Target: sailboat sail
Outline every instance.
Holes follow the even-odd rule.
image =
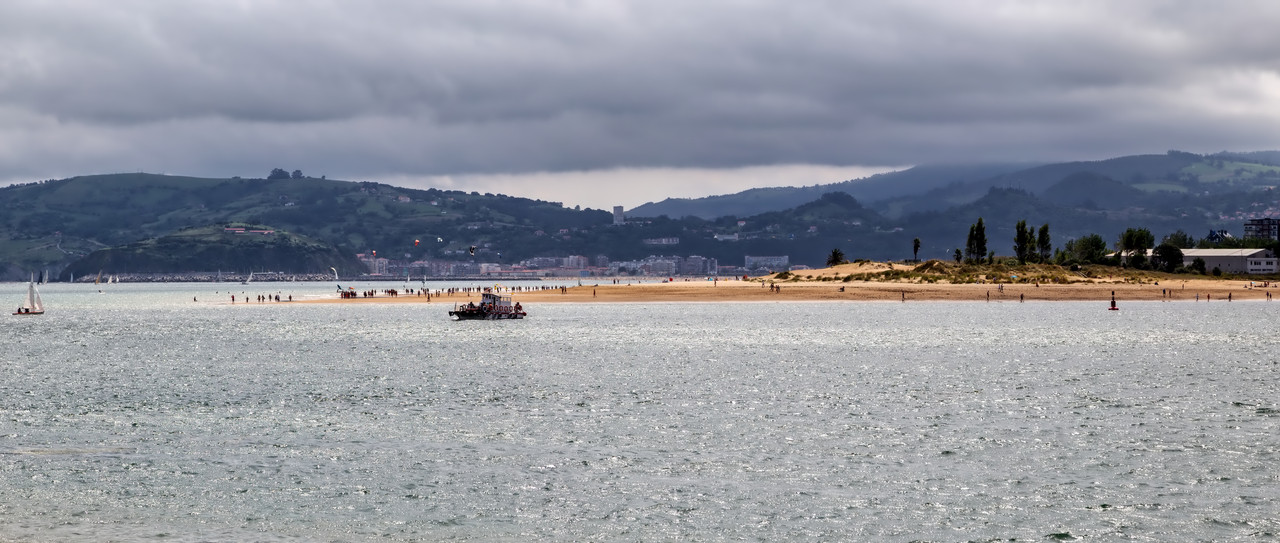
[[[44,308],[40,297],[39,292],[36,288],[34,278],[29,282],[29,286],[26,297],[22,304],[14,314],[44,314]]]

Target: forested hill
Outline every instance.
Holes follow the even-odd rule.
[[[96,250],[158,238],[190,228],[239,223],[262,225],[279,231],[303,235],[348,254],[377,251],[387,255],[421,257],[464,253],[471,245],[487,243],[492,230],[499,230],[510,244],[510,257],[521,258],[548,249],[545,233],[608,224],[612,216],[604,211],[567,209],[559,203],[504,196],[452,191],[407,189],[383,184],[306,178],[294,179],[214,179],[137,173],[83,176],[0,188],[0,261],[4,264],[3,278],[16,279],[47,268],[58,270]]]
[[[82,272],[112,265],[131,268],[102,270],[108,273],[147,272],[195,266],[240,273],[268,268],[300,274],[325,273],[332,266],[347,274],[362,271],[352,256],[362,252],[400,261],[441,260],[514,264],[532,257],[586,256],[590,259],[634,260],[656,255],[709,257],[728,265],[742,265],[745,256],[788,256],[793,264],[821,265],[834,247],[854,259],[947,258],[964,245],[969,226],[982,216],[997,255],[1012,247],[1012,230],[1017,221],[1049,226],[1056,245],[1092,233],[1112,241],[1127,228],[1147,228],[1159,237],[1179,230],[1197,237],[1222,228],[1240,237],[1245,219],[1279,216],[1280,153],[1222,153],[1206,156],[1174,152],[1099,161],[1050,164],[1027,168],[994,166],[918,168],[854,182],[867,194],[894,195],[877,200],[826,187],[762,189],[745,193],[757,208],[785,207],[741,214],[711,213],[715,219],[665,214],[654,217],[628,216],[625,224],[616,224],[608,211],[569,209],[560,203],[473,192],[410,189],[375,183],[303,178],[271,179],[215,179],[144,174],[93,175],[0,188],[0,280],[18,280],[46,270],[55,276],[99,249],[125,249],[99,255],[73,268]],[[217,235],[188,235],[194,232],[216,233],[229,224],[245,224],[280,232],[289,243],[268,248],[235,243],[219,253]],[[129,251],[150,252],[151,258],[125,258]],[[709,204],[732,201],[730,196],[702,200]],[[293,254],[287,261],[271,259],[282,251]],[[917,237],[922,242],[918,256],[912,248]]]
[[[993,188],[1021,189],[1037,196],[1050,197],[1049,191],[1057,186],[1061,195],[1062,182],[1074,176],[1084,175],[1106,180],[1111,193],[1120,188],[1136,191],[1136,199],[1113,200],[1104,193],[1093,193],[1088,186],[1068,186],[1075,194],[1075,199],[1137,207],[1160,207],[1165,211],[1181,205],[1180,199],[1190,196],[1221,197],[1228,194],[1243,195],[1280,184],[1280,151],[1237,153],[1224,152],[1210,155],[1171,151],[1161,155],[1132,155],[1104,160],[1037,164],[928,165],[844,182],[808,187],[783,187],[747,190],[739,193],[692,199],[671,199],[643,205],[627,212],[630,216],[651,217],[666,215],[674,218],[692,216],[708,219],[723,216],[747,216],[794,207],[827,192],[846,192],[868,207],[889,218],[903,218],[914,213],[936,212],[975,202]],[[1231,204],[1208,203],[1208,209],[1229,208]]]
[[[627,211],[628,215],[638,217],[668,216],[673,218],[694,217],[709,219],[725,216],[746,217],[768,212],[785,210],[814,200],[826,193],[841,192],[848,194],[863,202],[877,202],[895,198],[915,196],[952,184],[973,182],[1028,168],[1031,164],[1021,163],[925,165],[904,170],[874,175],[866,178],[828,184],[800,187],[776,187],[751,189],[737,193],[699,198],[669,198],[656,203],[650,202]]]

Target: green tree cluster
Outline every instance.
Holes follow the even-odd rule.
[[[1048,262],[1052,253],[1052,247],[1049,230],[1049,225],[1045,224],[1040,227],[1038,235],[1035,228],[1027,225],[1025,220],[1019,220],[1015,227],[1015,238],[1014,251],[1019,264],[1025,264],[1029,261],[1038,262]]]
[[[1106,258],[1107,250],[1107,243],[1099,234],[1090,234],[1080,238],[1069,240],[1064,244],[1063,250],[1059,254],[1058,260],[1060,264],[1075,263],[1095,264],[1103,262]]]
[[[1044,262],[1049,262],[1053,251],[1048,223],[1041,225],[1037,239],[1037,250],[1039,254],[1039,261]]]
[[[976,223],[971,225],[966,243],[964,254],[966,262],[975,263],[980,263],[983,259],[988,257],[987,240],[983,219],[979,217]]]
[[[1146,266],[1146,251],[1154,247],[1154,235],[1146,228],[1128,228],[1121,235],[1116,245],[1117,249],[1125,259],[1128,266],[1135,268],[1142,268]]]
[[[1172,273],[1178,268],[1182,266],[1184,254],[1182,250],[1177,245],[1167,242],[1155,247],[1152,253],[1152,265],[1155,269],[1166,272]]]

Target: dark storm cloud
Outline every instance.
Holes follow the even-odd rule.
[[[1103,158],[1132,152],[1275,148],[1280,131],[1280,42],[1273,28],[1280,4],[1172,2],[841,2],[379,1],[42,2],[8,1],[0,11],[0,179],[139,170],[210,175],[261,175],[275,165],[343,178],[659,167],[723,168],[775,164],[905,164],[950,160]]]

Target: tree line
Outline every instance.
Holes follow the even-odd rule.
[[[1037,228],[1027,224],[1027,220],[1018,220],[1014,229],[1013,257],[1020,266],[1029,263],[1042,263],[1066,266],[1096,264],[1155,270],[1170,273],[1186,272],[1208,274],[1204,260],[1196,257],[1191,264],[1184,264],[1184,249],[1199,248],[1263,248],[1280,255],[1280,242],[1262,239],[1243,239],[1225,236],[1197,240],[1182,230],[1178,230],[1163,237],[1158,245],[1154,236],[1148,228],[1128,228],[1114,242],[1114,252],[1102,236],[1094,234],[1068,240],[1058,250],[1053,247],[1049,224],[1044,224]],[[994,264],[997,258],[996,251],[989,249],[985,221],[980,217],[970,227],[965,247],[953,250],[956,263],[977,264]],[[842,250],[832,249],[827,259],[828,267],[848,262]],[[912,243],[913,255],[917,260],[921,242],[919,238],[913,238]],[[1215,268],[1212,273],[1219,276],[1221,271]]]

